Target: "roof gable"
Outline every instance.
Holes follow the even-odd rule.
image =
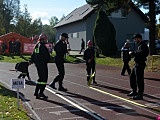
[[[0,40],[2,40],[6,42],[11,40],[12,38],[17,39],[18,39],[23,42],[28,43],[32,43],[32,41],[28,38],[19,34],[14,32],[10,32],[10,33],[5,34],[1,36],[0,35]]]
[[[85,5],[80,7],[75,9],[76,10],[74,10],[69,14],[62,20],[57,24],[54,26],[57,27],[67,24],[81,20],[85,19],[86,17],[87,16],[93,11],[95,10],[88,4]]]
[[[57,24],[56,23],[55,28],[58,27],[68,24],[78,21],[82,20],[86,18],[93,13],[94,13],[95,9],[88,4],[82,6],[78,8],[77,8],[74,10],[69,14],[62,20]],[[135,5],[133,2],[129,2],[131,3],[129,4],[135,11],[138,15],[140,15],[141,18],[146,22],[148,22],[148,19],[146,15],[137,7]]]

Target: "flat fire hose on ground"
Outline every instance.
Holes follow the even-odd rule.
[[[95,77],[95,71],[90,77],[89,81],[87,83],[88,86],[90,86],[92,82],[94,75]]]

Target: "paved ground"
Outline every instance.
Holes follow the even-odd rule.
[[[46,87],[45,94],[50,97],[46,100],[42,99],[36,99],[33,95],[35,87],[34,82],[26,82],[25,89],[20,89],[20,95],[24,102],[23,102],[30,114],[31,119],[40,120],[136,120],[155,120],[156,116],[160,114],[160,83],[159,85],[160,79],[160,72],[151,72],[145,71],[145,91],[144,100],[140,100],[136,101],[132,100],[131,98],[126,96],[130,91],[129,80],[128,76],[121,76],[120,74],[121,68],[104,66],[102,65],[97,65],[96,68],[97,71],[96,76],[96,80],[99,85],[92,85],[89,88],[86,83],[86,73],[85,69],[86,67],[84,63],[74,64],[66,63],[65,66],[66,74],[64,80],[64,86],[69,89],[66,93],[53,90],[48,86]],[[12,78],[16,78],[19,74],[18,72],[9,72],[9,70],[14,68],[15,64],[11,63],[0,63],[0,81],[10,88],[10,82]],[[49,75],[48,84],[54,79],[57,74],[57,70],[54,63],[48,64],[49,70]],[[29,68],[32,80],[35,81],[38,79],[37,74],[35,66],[31,65]],[[57,88],[59,86],[56,84]]]

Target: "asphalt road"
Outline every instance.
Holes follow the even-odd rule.
[[[45,94],[49,97],[47,100],[43,99],[37,99],[33,96],[35,87],[35,83],[38,78],[36,69],[34,65],[29,66],[30,75],[33,81],[27,81],[25,85],[25,89],[20,89],[20,96],[23,101],[23,104],[28,111],[31,119],[40,120],[155,120],[160,113],[160,78],[160,72],[145,72],[145,89],[144,100],[134,100],[126,95],[130,92],[129,81],[129,76],[120,76],[121,68],[113,67],[109,67],[101,65],[96,65],[96,80],[99,85],[91,85],[91,87],[87,87],[86,76],[86,67],[84,63],[75,64],[65,63],[65,69],[66,71],[63,85],[68,89],[68,92],[60,92],[52,89],[48,86],[46,87]],[[15,63],[6,63],[2,62],[4,63],[0,63],[0,80],[6,87],[11,88],[11,79],[16,78],[19,74],[19,72],[9,71],[9,69],[14,69]],[[54,79],[57,74],[57,70],[54,63],[48,63],[49,75],[48,84]],[[58,87],[58,84],[55,85]]]

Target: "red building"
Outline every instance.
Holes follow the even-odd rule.
[[[6,44],[7,46],[6,53],[9,53],[9,48],[10,50],[9,46],[10,47],[9,43],[12,42],[16,41],[17,39],[19,41],[21,45],[20,50],[21,54],[25,54],[24,48],[24,44],[31,44],[34,42],[28,38],[21,35],[17,33],[13,32],[0,36],[0,54],[2,54],[2,43]]]

